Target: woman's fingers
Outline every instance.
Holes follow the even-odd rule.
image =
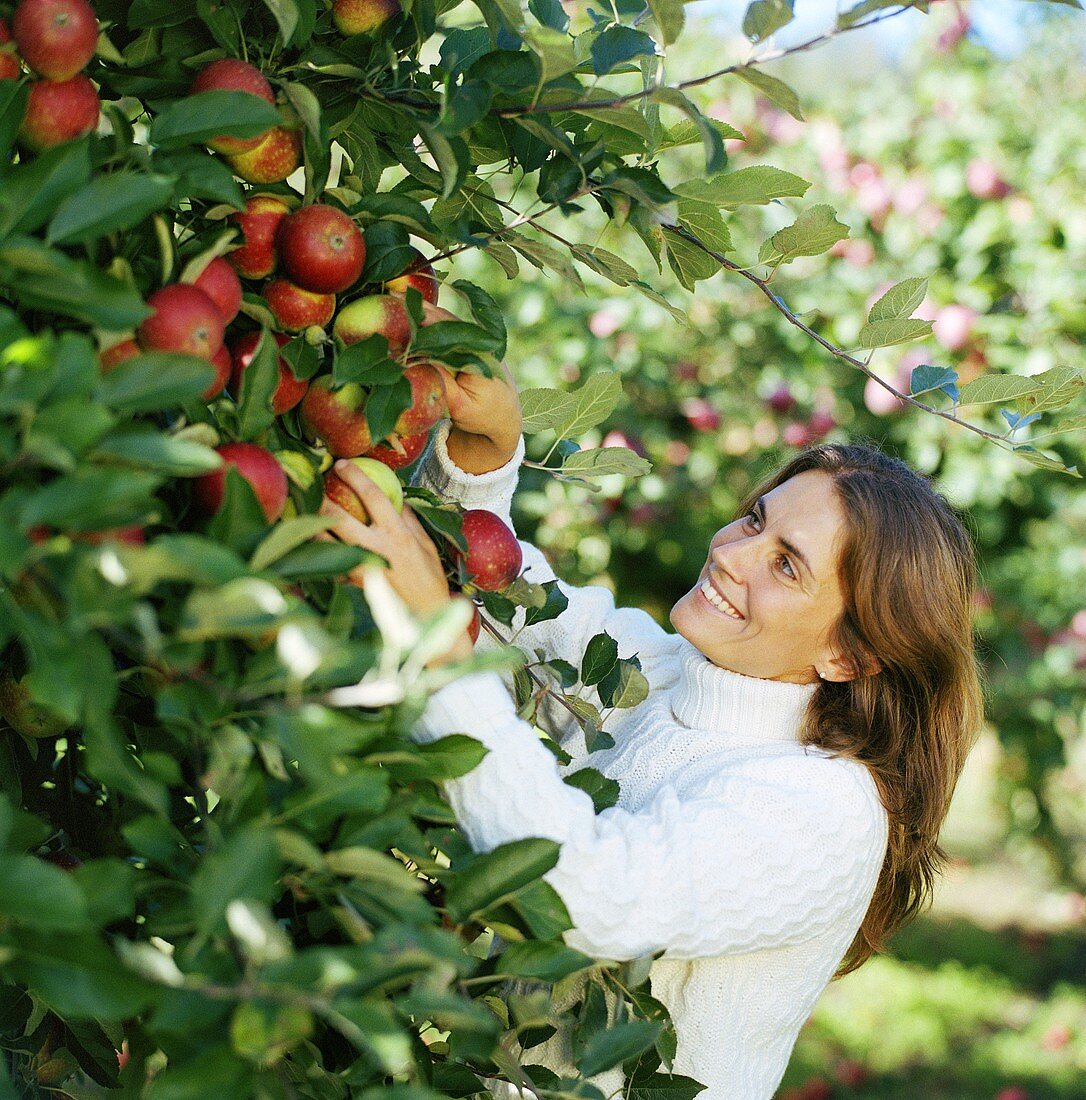
[[[334,466],[334,473],[351,488],[359,498],[374,524],[379,527],[397,523],[400,515],[389,499],[375,482],[352,463],[346,460],[340,460]]]
[[[382,532],[373,526],[362,523],[340,506],[325,497],[321,501],[320,514],[333,518],[337,521],[332,530],[341,541],[363,548],[387,558],[387,550]],[[315,537],[328,536],[328,532],[322,532]],[[390,504],[386,499],[386,503],[396,515]]]

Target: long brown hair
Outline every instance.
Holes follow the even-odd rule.
[[[802,452],[750,495],[743,512],[760,496],[800,473],[817,469],[831,475],[848,521],[838,569],[846,606],[835,639],[839,652],[867,672],[846,683],[822,682],[811,699],[801,736],[803,742],[864,763],[872,774],[889,817],[889,839],[885,859],[868,911],[835,976],[853,971],[884,945],[893,932],[929,905],[935,881],[947,858],[937,841],[958,777],[983,722],[983,697],[974,649],[972,623],[975,565],[971,539],[948,504],[925,479],[902,462],[866,445],[825,444]]]

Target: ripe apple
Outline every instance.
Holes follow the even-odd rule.
[[[244,211],[230,215],[230,220],[238,225],[244,236],[244,244],[226,255],[227,262],[243,277],[253,279],[263,278],[274,272],[277,262],[275,239],[279,226],[290,210],[289,206],[280,199],[270,196],[259,196],[247,199]]]
[[[232,363],[228,349],[223,344],[210,360],[216,369],[215,376],[209,386],[204,392],[202,396],[205,401],[209,400],[222,392],[230,376]]]
[[[0,18],[0,80],[9,79],[19,79],[22,74],[18,56],[15,52],[13,47],[3,48],[6,44],[11,43],[11,34],[7,24],[4,20]]]
[[[52,738],[64,733],[68,726],[67,722],[53,712],[33,701],[22,678],[16,678],[9,668],[0,675],[0,713],[12,728],[27,738]]]
[[[366,393],[358,383],[348,383],[333,392],[331,377],[325,376],[312,381],[301,403],[300,414],[302,425],[309,433],[322,441],[331,455],[337,458],[348,458],[366,454],[373,445],[365,414]]]
[[[224,325],[230,324],[236,317],[242,301],[242,288],[236,272],[230,264],[220,257],[215,257],[192,284],[205,292],[215,303],[223,317]]]
[[[99,353],[99,360],[102,372],[107,373],[125,361],[141,354],[141,350],[135,339],[130,338],[113,345]]]
[[[98,26],[94,11],[85,0],[21,0],[12,17],[13,34],[21,56],[36,73],[49,81],[66,81],[81,71],[94,56],[98,37]]]
[[[282,513],[287,500],[288,484],[285,472],[272,454],[254,443],[238,442],[220,445],[216,450],[224,460],[223,466],[196,479],[193,488],[194,501],[201,512],[209,517],[215,515],[222,505],[225,492],[226,467],[233,466],[252,487],[269,523],[274,522]]]
[[[277,278],[269,283],[264,289],[265,300],[277,322],[286,331],[294,333],[301,332],[313,325],[323,328],[330,322],[335,310],[335,295],[314,293],[282,278]]]
[[[403,353],[411,338],[410,320],[403,302],[398,298],[388,295],[374,295],[357,299],[341,310],[336,318],[333,331],[337,341],[346,346],[359,342],[376,333],[383,335],[388,342],[390,356],[394,358]]]
[[[429,438],[429,432],[423,432],[418,434],[402,437],[393,432],[385,441],[366,452],[367,456],[383,463],[391,469],[400,469],[414,462],[424,450]]]
[[[472,584],[478,589],[486,591],[498,591],[506,587],[518,576],[523,564],[523,553],[514,533],[496,514],[484,509],[469,509],[462,513],[462,529],[468,548],[463,564]]]
[[[433,304],[437,303],[439,287],[433,267],[429,262],[425,262],[416,270],[401,275],[386,282],[386,290],[390,293],[405,295],[409,287],[419,291],[426,302]],[[415,249],[412,264],[424,259],[422,254]]]
[[[177,283],[168,285],[150,295],[146,303],[156,311],[137,327],[137,337],[142,349],[185,353],[210,360],[222,346],[224,330],[222,316],[214,302],[204,291],[190,284]]]
[[[365,261],[365,244],[361,233],[354,221],[340,209],[324,204],[315,204],[298,209],[287,217],[279,227],[277,241],[278,252],[285,271],[298,286],[310,291],[322,293],[338,293],[351,287],[360,277]]]
[[[300,130],[279,126],[271,129],[254,149],[226,157],[235,175],[248,182],[259,184],[277,182],[285,179],[295,171],[301,162],[302,138]]]
[[[40,152],[77,138],[97,128],[100,111],[99,97],[93,83],[84,75],[77,75],[65,81],[35,81],[30,86],[25,115],[19,131],[19,137],[22,144],[34,152]]]
[[[272,397],[272,409],[276,415],[280,415],[293,408],[303,399],[309,384],[307,380],[296,379],[284,357],[278,356],[279,383]],[[240,393],[242,377],[245,370],[251,363],[261,336],[260,331],[253,331],[239,338],[233,345],[231,349],[233,364],[231,379],[231,388],[236,397]],[[289,337],[280,333],[271,333],[280,348],[289,342]]]
[[[335,0],[333,7],[333,20],[338,30],[343,34],[349,36],[373,31],[403,10],[398,0]]]
[[[394,473],[385,465],[373,459],[364,457],[355,457],[349,461],[374,481],[384,494],[391,502],[398,513],[402,513],[404,505],[402,485]],[[370,516],[363,503],[350,486],[331,470],[324,478],[324,495],[343,508],[355,518],[364,523],[370,523]]]
[[[448,414],[448,405],[444,381],[438,370],[427,361],[410,364],[403,373],[411,385],[412,405],[400,414],[394,425],[393,431],[399,436],[409,436],[428,432],[438,421]]]
[[[473,603],[472,608],[472,617],[469,623],[467,630],[470,639],[473,645],[478,641],[481,629],[481,616],[477,606]]]
[[[213,62],[202,69],[193,81],[189,91],[194,94],[214,90],[237,91],[248,93],[274,104],[275,96],[269,83],[256,67],[238,59],[228,58]],[[207,141],[209,147],[222,154],[235,154],[255,149],[267,134],[262,134],[248,139],[222,135]]]

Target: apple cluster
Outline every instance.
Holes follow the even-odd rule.
[[[19,132],[19,142],[30,151],[41,152],[96,130],[101,110],[97,88],[83,72],[94,55],[98,39],[98,24],[93,8],[84,0],[21,0],[13,13],[11,28],[0,18],[0,79],[16,80],[23,77],[23,63],[32,71],[25,114]]]

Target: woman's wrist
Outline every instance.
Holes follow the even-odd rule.
[[[450,458],[456,466],[467,473],[476,475],[490,472],[506,465],[516,452],[519,441],[519,433],[511,442],[507,440],[496,440],[489,437],[464,431],[453,426],[450,431],[446,441],[446,448]]]

